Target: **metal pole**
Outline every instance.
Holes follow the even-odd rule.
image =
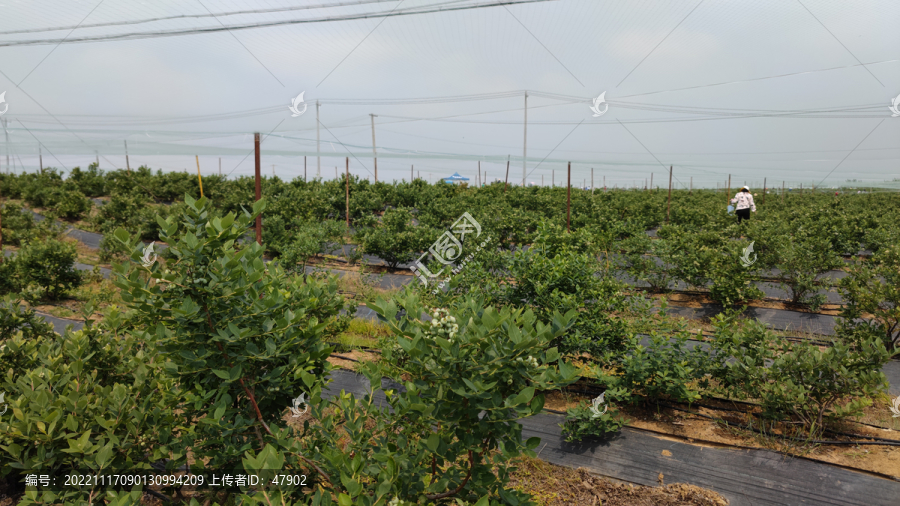
[[[526,177],[527,143],[527,99],[528,95],[526,90],[524,97],[525,98],[524,105],[524,117],[523,140],[523,178],[522,183],[523,187],[527,184],[525,183]]]
[[[670,214],[671,205],[672,185],[672,178],[673,168],[670,164],[669,185],[668,199],[667,212],[667,219],[666,223],[669,224]]]
[[[307,176],[307,157],[305,154],[304,159],[304,182],[306,182],[308,181]]]
[[[413,174],[414,165],[411,165],[411,178],[410,182],[412,183],[414,179],[414,172]]]
[[[316,104],[316,125],[317,147],[317,178],[321,178],[321,174],[320,137],[320,131],[319,127],[320,123],[319,118],[319,113],[320,103],[317,99]]]
[[[481,186],[481,174],[480,159],[478,162],[478,178],[476,182],[476,186]]]
[[[592,180],[591,189],[592,195],[594,192],[594,175],[593,168],[591,168],[591,182]]]
[[[377,158],[375,136],[374,119],[375,115],[370,113],[372,130],[373,149],[374,171],[374,180],[377,184],[378,179],[377,178]]]
[[[39,145],[39,160],[40,172],[42,176],[44,172],[42,162],[42,148],[40,144]]]
[[[567,192],[567,232],[570,231],[570,216],[571,194],[571,161],[568,164],[568,169]]]
[[[552,187],[555,187],[555,169],[552,169]]]
[[[651,190],[652,192],[653,182],[653,174],[651,171],[651,176],[649,186],[649,190]]]
[[[260,170],[261,172],[260,149],[260,135],[257,131],[254,135],[255,163],[255,201],[259,201],[261,198],[261,177]],[[262,244],[261,237],[261,231],[262,227],[261,220],[261,214],[256,217],[256,236],[257,242],[260,246]]]
[[[350,222],[349,215],[349,157],[345,157],[346,165],[346,189],[345,193],[346,213],[346,223],[349,231]]]
[[[97,151],[95,149],[96,160],[96,164],[99,171],[99,155]]]
[[[690,189],[689,193],[692,194],[692,176],[690,179]]]
[[[766,181],[767,183],[767,178],[764,178],[764,186],[762,199],[761,204],[764,204],[766,192],[767,192]]]

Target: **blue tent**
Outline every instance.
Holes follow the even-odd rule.
[[[459,173],[454,173],[453,175],[449,177],[443,178],[443,182],[444,181],[448,183],[453,183],[465,181],[469,181],[469,178],[464,177],[458,174]]]

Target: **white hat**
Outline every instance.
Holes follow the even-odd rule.
[[[742,189],[742,190],[745,189],[749,191],[751,189],[747,186],[743,186]]]

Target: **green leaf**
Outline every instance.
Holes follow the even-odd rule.
[[[352,506],[352,501],[351,497],[346,494],[342,493],[338,496],[338,504],[341,506]]]
[[[436,452],[440,442],[440,435],[432,433],[428,438],[426,442],[426,445],[431,452]]]
[[[231,380],[231,377],[228,371],[220,370],[213,370],[212,372],[217,376],[225,380]]]

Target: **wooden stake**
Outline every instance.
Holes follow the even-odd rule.
[[[126,165],[128,173],[131,174],[129,158],[127,147],[127,140],[125,140],[124,143],[126,158]]]
[[[481,174],[480,159],[478,162],[478,178],[476,182],[476,186],[480,186],[482,183],[481,178]]]
[[[202,185],[202,179],[200,170],[199,159],[198,155],[195,155],[196,163],[197,165],[198,181],[200,189],[201,197],[202,199],[204,196]]]
[[[258,201],[261,199],[261,180],[260,141],[260,135],[257,131],[254,135],[255,163],[255,200]],[[261,246],[261,231],[262,227],[261,220],[261,214],[256,217],[256,235],[257,243]]]
[[[689,194],[692,194],[692,176],[690,179],[690,187]]]
[[[304,156],[304,182],[306,182],[308,181],[307,176],[307,158],[308,157]]]
[[[785,183],[783,180],[782,193],[782,204],[784,203],[785,193]]]
[[[346,157],[346,191],[345,193],[346,197],[345,202],[346,200],[346,223],[349,231],[350,222],[349,215],[349,157]]]
[[[730,195],[731,181],[731,176],[729,173],[728,182],[726,193],[727,202],[730,203],[730,199],[731,199]]]
[[[667,211],[667,219],[666,223],[668,224],[669,223],[671,203],[672,187],[672,179],[673,167],[671,166],[670,165],[669,184],[668,200]]]
[[[44,173],[44,171],[42,163],[42,149],[40,145],[39,146],[39,158],[40,170],[40,174],[43,175]]]
[[[508,158],[506,173],[505,183],[504,194],[507,190],[508,188],[508,184],[509,166],[510,165],[509,156]]]
[[[567,232],[570,231],[570,215],[571,193],[571,161],[568,164],[568,171],[567,194]]]

